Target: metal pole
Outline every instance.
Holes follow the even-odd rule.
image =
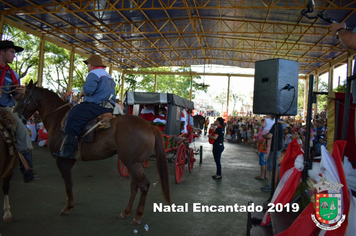
[[[335,100],[336,104],[336,113],[335,111],[336,116],[335,120],[334,135],[334,141],[336,141],[338,137],[338,131],[339,133],[338,127],[340,116],[339,111],[340,113],[340,102],[339,100]]]
[[[274,194],[275,188],[275,187],[276,167],[277,156],[278,142],[278,121],[280,116],[276,115],[275,120],[275,126],[274,133],[272,138],[274,142],[273,153],[273,157],[269,157],[272,158],[272,172],[271,189],[271,200]]]
[[[313,90],[314,76],[314,75],[310,75],[309,78],[309,86],[308,101],[307,114],[306,123],[307,127],[306,128],[307,132],[306,133],[306,137],[304,159],[304,168],[302,181],[305,182],[306,182],[308,174],[308,169],[312,167],[312,162],[311,158],[309,161],[310,151],[309,152],[310,147],[310,131],[311,127],[312,111]]]

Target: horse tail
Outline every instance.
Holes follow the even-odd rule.
[[[156,162],[160,180],[161,189],[165,199],[167,203],[171,204],[170,193],[169,182],[169,178],[168,165],[166,156],[164,148],[163,137],[160,131],[157,127],[153,126],[152,125],[152,129],[154,133],[155,137],[155,146]]]

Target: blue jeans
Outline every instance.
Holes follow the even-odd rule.
[[[268,157],[267,162],[267,171],[272,171],[273,163],[273,161],[272,161],[274,157],[274,151],[271,151]],[[281,150],[279,150],[278,152],[277,150],[276,163],[276,169],[278,165],[278,157],[280,154]]]
[[[84,102],[74,106],[70,111],[66,122],[65,131],[66,135],[80,136],[82,133],[85,126],[90,120],[107,112],[113,112],[113,110],[114,109],[101,107],[100,105],[93,103]]]
[[[222,145],[215,145],[217,146],[213,146],[213,154],[217,169],[216,174],[217,175],[221,176],[221,155],[224,150],[224,146]]]

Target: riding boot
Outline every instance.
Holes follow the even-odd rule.
[[[66,135],[63,147],[60,152],[61,153],[54,153],[54,156],[58,157],[71,159],[75,159],[75,151],[76,151],[78,146],[78,142],[77,138],[73,135]]]
[[[26,170],[22,162],[20,162],[20,170],[23,175],[24,181],[26,183],[32,182],[40,179],[38,177],[36,174],[33,170],[32,157],[32,152],[30,151],[25,151],[21,153],[25,159],[27,163],[30,168],[31,169]]]

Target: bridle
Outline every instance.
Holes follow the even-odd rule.
[[[21,110],[21,113],[19,113],[19,118],[20,116],[24,120],[23,113],[27,105],[29,105],[31,102],[31,97],[34,103],[37,108],[39,107],[37,102],[32,93],[34,87],[33,87],[29,90],[30,89],[26,89],[26,91],[30,91],[29,94],[28,98],[25,98],[24,101],[24,105]],[[69,103],[67,103],[63,105],[48,113],[43,116],[42,121],[49,115],[54,113],[63,108],[67,106],[71,106],[73,104]]]
[[[33,86],[30,90],[26,88],[26,91],[30,91],[29,94],[28,98],[25,97],[23,102],[24,104],[24,106],[22,108],[20,114],[19,112],[19,117],[26,120],[23,115],[23,113],[25,110],[26,106],[30,104],[31,102],[31,97],[34,102],[37,108],[38,106],[38,104],[32,93],[34,87]]]

